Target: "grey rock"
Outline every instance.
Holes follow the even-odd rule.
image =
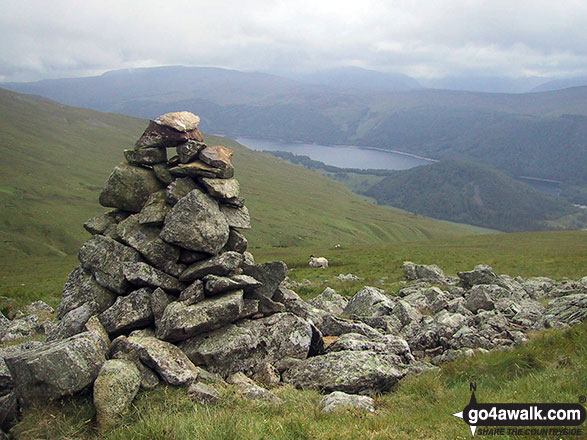
[[[180,341],[194,336],[201,333],[213,330],[230,323],[236,320],[242,311],[244,305],[243,300],[243,290],[237,290],[224,295],[206,299],[193,305],[187,305],[181,302],[174,302],[169,304],[160,320],[160,324],[157,328],[156,334],[158,338],[170,341]]]
[[[160,229],[155,226],[151,226],[139,223],[139,215],[132,215],[118,224],[117,231],[122,240],[127,244],[141,253],[146,260],[153,265],[161,269],[178,261],[180,254],[180,249],[164,241],[159,237]]]
[[[162,126],[168,127],[180,132],[189,132],[197,129],[200,121],[199,116],[187,111],[182,111],[178,112],[170,112],[155,118],[152,122]]]
[[[549,278],[545,277],[534,277],[526,280],[522,283],[522,287],[528,294],[532,298],[541,298],[548,295],[548,294],[552,288],[556,283],[555,281]]]
[[[253,254],[247,251],[246,251],[244,252],[243,253],[244,259],[244,263],[248,265],[253,265],[255,264],[255,260]]]
[[[19,412],[18,403],[16,395],[14,392],[8,392],[10,393],[0,396],[0,439],[9,439],[9,437],[4,435],[4,431],[8,432],[11,429],[15,426],[18,420]]]
[[[307,302],[317,308],[324,310],[330,313],[335,315],[339,315],[343,314],[344,310],[348,303],[348,302],[344,297],[340,295],[333,289],[328,287],[321,294]]]
[[[137,217],[139,225],[161,225],[163,222],[167,213],[170,209],[170,207],[166,202],[166,192],[162,190],[151,194]]]
[[[91,218],[85,222],[83,226],[89,233],[93,235],[98,234],[104,234],[109,228],[114,227],[121,221],[125,219],[129,214],[123,211],[114,210]]]
[[[546,309],[545,318],[547,326],[557,328],[565,328],[565,326],[570,326],[578,324],[587,318],[587,294],[575,294],[553,299],[549,302]]]
[[[252,277],[261,282],[262,286],[251,290],[250,297],[258,299],[265,298],[272,298],[281,283],[285,278],[287,271],[287,266],[282,262],[270,262],[256,265],[243,264],[243,273]]]
[[[244,302],[243,309],[237,320],[258,318],[264,316],[259,311],[259,306],[260,300],[254,299],[244,298]]]
[[[0,331],[0,343],[5,343],[28,337],[33,335],[41,330],[41,322],[39,316],[35,314],[26,316],[12,320],[4,329]]]
[[[256,370],[253,376],[253,380],[258,383],[268,388],[273,388],[279,385],[281,381],[280,373],[272,364],[268,363],[262,363]]]
[[[250,220],[250,215],[247,207],[243,206],[238,208],[224,204],[220,204],[220,210],[225,216],[229,226],[232,228],[243,229],[251,229]]]
[[[195,263],[190,266],[183,272],[179,278],[180,281],[187,282],[203,278],[204,276],[211,275],[226,276],[233,273],[243,264],[244,256],[237,252],[229,251],[207,259]],[[249,274],[255,278],[258,278],[253,275]]]
[[[215,405],[220,401],[221,395],[219,391],[212,385],[209,385],[199,382],[190,385],[188,392],[188,397],[193,401],[203,406]]]
[[[587,293],[587,286],[580,282],[570,281],[564,281],[553,285],[548,294],[549,297],[560,297],[569,295]]]
[[[84,332],[64,340],[45,344],[37,348],[21,352],[13,356],[6,357],[5,361],[13,377],[14,387],[17,397],[22,406],[26,408],[35,402],[44,402],[77,393],[93,383],[106,359],[106,355],[108,348],[100,336],[93,332]]]
[[[286,311],[285,305],[268,298],[263,297],[259,299],[259,312],[264,315],[267,316],[277,313],[281,313]]]
[[[132,292],[126,296],[119,296],[113,305],[99,315],[100,321],[109,334],[114,334],[139,328],[147,326],[153,322],[153,314],[151,306],[151,299],[152,289],[147,288],[143,288]]]
[[[197,127],[189,131],[179,131],[166,125],[158,124],[155,120],[150,122],[142,135],[135,144],[135,148],[138,149],[158,147],[164,148],[173,147],[191,140],[202,142],[203,138]]]
[[[192,140],[185,143],[179,144],[176,148],[180,163],[185,164],[197,159],[199,153],[205,146],[205,144],[201,142],[197,142]]]
[[[271,392],[259,386],[241,372],[237,372],[227,378],[228,383],[236,386],[243,396],[247,399],[255,401],[269,403],[275,405],[279,405],[284,402]]]
[[[164,188],[152,171],[144,168],[123,164],[119,164],[113,171],[108,180],[105,187],[100,195],[99,201],[102,206],[117,208],[126,211],[136,213],[140,211],[147,200],[149,195]]]
[[[199,261],[210,258],[211,256],[210,254],[202,252],[198,252],[182,249],[181,252],[179,262],[186,264],[192,264]]]
[[[334,277],[340,281],[360,281],[361,279],[360,277],[356,276],[351,273],[347,274],[339,274],[338,276]]]
[[[167,164],[155,164],[152,168],[155,175],[160,182],[167,186],[172,183],[175,178],[170,172]]]
[[[368,337],[364,335],[355,333],[348,333],[342,335],[329,345],[326,352],[335,352],[348,350],[353,351],[371,351],[381,353],[395,354],[400,358],[403,363],[409,363],[415,360],[406,340],[398,336],[388,335],[383,335],[375,337]]]
[[[425,280],[430,282],[439,284],[443,284],[447,283],[447,278],[443,271],[436,264],[430,265],[423,265],[412,263],[414,262],[406,261],[403,264],[404,274],[408,280]]]
[[[351,298],[344,310],[344,314],[351,316],[371,316],[369,317],[389,315],[392,311],[395,304],[390,297],[386,296],[381,290],[374,287],[365,286]]]
[[[156,388],[160,383],[159,376],[150,368],[141,362],[138,351],[129,345],[126,336],[120,336],[113,341],[110,355],[111,359],[120,359],[133,362],[139,372],[141,377],[140,388],[144,390],[151,390]]]
[[[457,274],[461,281],[462,286],[465,288],[470,288],[475,285],[484,284],[491,284],[502,285],[502,283],[499,276],[495,274],[495,273],[491,267],[486,265],[479,265],[475,267],[473,271],[463,272],[458,272]]]
[[[95,235],[82,245],[79,251],[78,257],[82,267],[86,270],[92,273],[97,283],[106,288],[118,294],[124,294],[129,285],[122,272],[122,267],[125,262],[138,262],[142,261],[141,255],[135,250],[107,237]]]
[[[153,292],[151,296],[151,307],[154,319],[156,325],[159,325],[160,320],[168,304],[176,300],[177,299],[168,294],[161,288],[156,288]]]
[[[138,150],[132,149],[128,149],[124,150],[124,154],[125,158],[130,165],[152,165],[160,163],[163,163],[167,161],[167,154],[166,149],[162,148],[145,148]]]
[[[197,189],[194,189],[179,201],[167,214],[160,237],[169,243],[175,244],[190,250],[209,253],[215,255],[222,249],[228,240],[229,228],[225,218],[219,210],[217,202]]]
[[[193,180],[189,177],[184,177],[173,180],[171,184],[166,188],[166,199],[167,203],[171,205],[175,205],[178,201],[184,197],[194,189],[199,188]]]
[[[314,334],[312,327],[308,322],[290,313],[283,313],[260,319],[240,321],[223,327],[212,332],[199,335],[180,343],[180,347],[195,364],[204,366],[210,371],[224,375],[231,374],[240,371],[252,375],[267,363],[272,364],[285,357],[304,359],[311,353],[311,347]]]
[[[71,310],[67,313],[58,321],[57,325],[50,329],[47,335],[47,342],[62,340],[84,331],[85,331],[85,325],[89,318],[97,312],[90,304],[86,303],[75,309]]]
[[[192,283],[180,293],[179,300],[183,302],[187,305],[192,305],[204,299],[205,298],[204,285],[203,280],[197,280]]]
[[[224,252],[229,251],[235,251],[240,253],[244,253],[246,251],[248,244],[247,240],[242,233],[235,229],[231,228],[230,231],[229,238],[225,246],[222,251]]]
[[[128,346],[124,351],[129,351],[133,350],[137,352],[141,361],[146,365],[156,371],[163,379],[167,384],[178,386],[188,386],[192,383],[197,380],[199,371],[196,367],[180,349],[174,345],[151,336],[135,336],[131,335],[126,340],[122,339],[118,344],[124,344]]]
[[[339,351],[309,358],[293,366],[282,375],[283,381],[302,389],[316,389],[324,392],[341,391],[353,394],[369,394],[387,391],[405,375],[406,371],[397,356],[369,351]]]
[[[402,326],[406,326],[412,323],[418,323],[422,319],[422,315],[417,309],[413,307],[406,301],[400,299],[393,307],[392,312],[393,315],[398,318]]]
[[[329,394],[321,399],[320,406],[322,408],[322,412],[327,413],[343,409],[351,408],[357,410],[371,413],[375,413],[375,401],[371,398],[367,396],[361,396],[344,393],[344,392],[337,391]]]
[[[210,196],[222,200],[234,198],[238,197],[240,192],[240,186],[238,181],[234,178],[226,179],[204,178],[206,177],[200,179],[200,181]]]
[[[95,281],[91,273],[78,266],[69,275],[63,290],[61,302],[57,310],[57,317],[62,318],[66,313],[83,305],[89,305],[94,313],[99,313],[112,305],[116,299],[116,294],[101,286]]]
[[[199,157],[201,161],[213,167],[220,169],[223,173],[218,177],[227,178],[233,177],[234,169],[231,162],[232,161],[233,151],[225,146],[219,145],[207,146],[200,152]]]
[[[231,277],[221,277],[214,275],[208,275],[204,278],[205,284],[205,291],[207,295],[216,295],[220,293],[232,290],[243,289],[245,290],[258,287],[262,284],[252,277],[247,275],[234,275]]]
[[[190,177],[197,178],[201,177],[216,178],[228,178],[233,176],[235,170],[223,170],[216,168],[197,159],[185,164],[179,163],[168,170],[172,175],[180,177]]]
[[[113,359],[105,361],[94,383],[93,392],[94,405],[96,409],[96,418],[99,429],[103,431],[112,428],[118,424],[122,416],[126,413],[139,390],[141,382],[141,374],[133,362],[117,359]]]
[[[159,287],[169,292],[178,293],[187,287],[176,278],[161,271],[147,264],[138,262],[140,263],[125,263],[123,266],[123,273],[126,279],[131,283],[138,286],[147,286],[155,288]]]
[[[492,310],[496,307],[494,303],[486,289],[478,288],[479,286],[475,286],[476,288],[471,289],[469,294],[464,305],[466,308],[474,313],[478,313],[478,311],[483,310]]]

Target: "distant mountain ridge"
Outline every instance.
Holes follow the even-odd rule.
[[[66,104],[148,118],[179,108],[199,112],[208,131],[233,136],[258,137],[330,144],[347,144],[397,150],[438,159],[468,159],[493,166],[510,174],[557,180],[579,186],[587,184],[587,86],[539,93],[513,94],[479,93],[448,90],[419,89],[402,91],[345,89],[318,84],[308,84],[274,75],[233,71],[225,69],[175,66],[117,71],[94,77],[5,84],[11,90],[44,96]],[[354,74],[374,75],[378,73],[353,70]]]

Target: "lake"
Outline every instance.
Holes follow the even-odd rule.
[[[344,168],[377,169],[399,170],[412,168],[421,165],[429,165],[435,161],[392,152],[348,146],[328,146],[316,144],[295,143],[243,137],[236,137],[236,141],[253,150],[262,151],[286,151],[294,154],[307,156],[314,160],[320,161],[328,165]]]

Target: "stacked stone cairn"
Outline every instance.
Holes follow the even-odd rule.
[[[425,371],[456,357],[494,349],[507,349],[526,341],[525,333],[549,327],[565,328],[587,319],[587,280],[556,282],[547,278],[522,279],[495,274],[491,268],[483,265],[449,278],[435,265],[404,264],[406,279],[413,281],[393,297],[374,287],[365,286],[348,300],[329,287],[313,300],[305,302],[290,288],[296,285],[287,280],[284,262],[255,264],[242,231],[250,227],[250,217],[233,176],[232,151],[224,146],[207,146],[198,130],[199,118],[188,112],[169,113],[152,120],[134,148],[124,151],[126,162],[116,166],[100,196],[100,204],[115,209],[87,221],[84,226],[93,236],[79,250],[80,265],[72,271],[65,284],[55,324],[41,323],[39,313],[50,313],[48,306],[38,301],[27,308],[36,312],[10,321],[0,314],[0,342],[13,341],[43,327],[47,342],[29,342],[0,350],[0,426],[8,430],[16,421],[19,408],[92,389],[99,428],[109,429],[128,408],[139,391],[163,385],[186,387],[188,395],[201,405],[216,404],[225,387],[235,387],[246,398],[274,405],[282,401],[268,389],[284,383],[331,393],[320,402],[324,412],[348,405],[372,413],[375,402],[364,394],[385,392],[407,374]],[[338,281],[359,279],[349,274]],[[168,160],[168,149],[178,153]],[[540,301],[552,297],[545,307]]]

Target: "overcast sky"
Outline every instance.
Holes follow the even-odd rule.
[[[387,1],[365,0],[253,0],[165,1],[143,0],[0,0],[0,81],[16,81],[97,74],[111,69],[167,65],[214,66],[244,70],[271,71],[303,71],[347,65],[352,65],[381,71],[402,73],[423,79],[457,75],[570,77],[587,75],[587,1],[583,0],[443,0]]]

